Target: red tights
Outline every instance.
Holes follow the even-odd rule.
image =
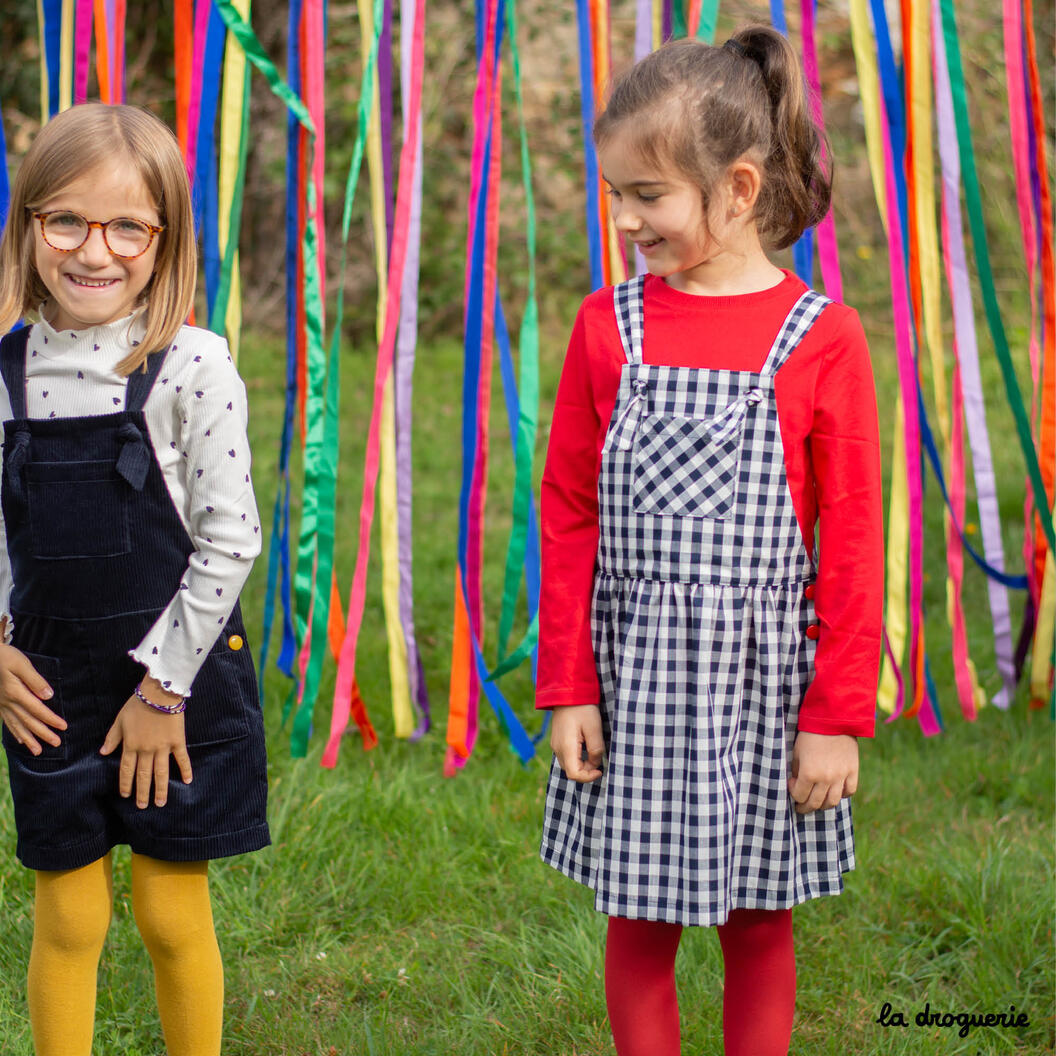
[[[791,910],[738,910],[732,911],[726,924],[718,927],[725,968],[723,1005],[724,1056],[788,1056],[795,1000],[795,968]],[[609,917],[605,964],[605,986],[608,1011],[618,1056],[681,1056],[678,1003],[675,990],[674,963],[682,929],[680,925]]]

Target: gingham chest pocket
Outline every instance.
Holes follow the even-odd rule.
[[[632,461],[632,499],[635,510],[640,513],[720,519],[726,518],[733,508],[745,424],[751,409],[763,399],[763,392],[756,387],[727,407],[718,415],[707,419],[664,414],[643,414],[636,430]]]

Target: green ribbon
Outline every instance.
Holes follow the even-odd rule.
[[[296,758],[305,756],[327,643],[336,513],[335,504],[339,440],[340,335],[343,319],[344,285],[351,214],[367,133],[382,21],[382,0],[374,0],[375,28],[370,54],[362,75],[357,137],[346,185],[342,230],[342,252],[337,312],[328,356],[324,351],[322,287],[318,267],[318,236],[314,216],[316,203],[314,181],[307,179],[306,227],[303,242],[308,382],[306,401],[307,432],[304,455],[305,477],[295,585],[297,632],[302,643],[311,619],[310,654],[291,734],[291,754]],[[271,88],[311,134],[307,171],[311,174],[316,130],[306,107],[270,61],[252,29],[227,0],[216,0],[218,9],[230,31],[235,34],[249,61],[264,75]],[[284,723],[293,709],[293,693],[284,706]],[[229,240],[228,253],[238,238]],[[238,186],[236,202],[242,201]]]
[[[336,514],[336,489],[339,452],[340,341],[344,310],[344,290],[352,209],[368,133],[383,17],[382,0],[374,0],[374,26],[371,47],[362,75],[357,120],[357,135],[346,181],[342,225],[342,246],[336,312],[325,373],[326,383],[321,414],[318,403],[308,403],[309,428],[305,451],[305,496],[296,577],[298,626],[307,627],[309,606],[311,610],[310,648],[301,697],[291,732],[291,756],[305,756],[327,647]],[[308,258],[315,262],[314,245],[310,253],[306,238],[306,274]],[[322,353],[322,332],[318,336],[320,357]],[[314,567],[314,601],[312,605],[313,563]],[[315,195],[309,179],[310,197]]]
[[[208,323],[210,331],[222,336],[226,329],[226,318],[230,295],[234,262],[240,238],[249,131],[250,93],[250,69],[247,64],[244,71],[243,100],[239,146],[239,156],[229,218],[228,236],[218,279],[217,292]]]
[[[714,44],[717,23],[719,0],[704,0],[697,32],[697,38],[709,44]]]
[[[239,243],[248,141],[250,93],[249,88],[250,69],[246,66],[239,161],[232,201],[228,239],[219,277],[217,294],[209,321],[209,328],[220,335],[224,332],[234,258]],[[286,82],[268,57],[252,29],[229,0],[215,0],[216,7],[228,29],[238,41],[249,63],[264,75],[272,90],[298,118],[299,122],[314,135],[314,128],[309,114],[303,103]]]
[[[519,375],[519,412],[516,435],[513,520],[506,558],[503,594],[498,635],[499,663],[488,679],[493,680],[516,667],[530,654],[538,639],[538,617],[534,617],[517,649],[506,655],[524,565],[532,490],[533,465],[538,421],[539,393],[539,325],[536,286],[536,220],[530,160],[523,104],[522,78],[517,38],[515,0],[509,0],[506,7],[507,35],[510,42],[519,129],[521,166],[526,205],[526,237],[528,260],[528,283],[525,309],[519,333],[520,356]]]
[[[1008,400],[1014,416],[1017,434],[1032,485],[1034,506],[1042,526],[1050,551],[1056,554],[1052,515],[1047,507],[1045,489],[1027,415],[1017,381],[1009,347],[1001,318],[989,255],[984,223],[981,197],[968,117],[964,76],[952,0],[940,0],[943,28],[946,45],[964,187],[975,256],[988,324],[995,346]]]
[[[676,0],[671,4],[672,28],[672,39],[680,39],[686,37],[688,33],[688,24],[685,10],[688,5],[689,0]]]

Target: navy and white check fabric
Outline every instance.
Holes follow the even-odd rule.
[[[593,645],[599,674],[606,753],[601,780],[582,786],[568,780],[554,761],[547,792],[541,857],[547,862],[595,891],[595,908],[610,915],[700,925],[722,924],[733,908],[781,908],[842,890],[842,874],[855,865],[850,805],[798,816],[786,789],[800,701],[812,677],[814,642],[805,634],[815,615],[803,589],[816,575],[801,535],[786,480],[773,378],[829,301],[810,290],[793,306],[759,373],[649,365],[643,361],[643,277],[615,287],[616,311],[627,360],[603,451],[599,482],[600,543],[592,612]]]

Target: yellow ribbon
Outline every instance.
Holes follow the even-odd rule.
[[[887,540],[885,627],[894,665],[886,651],[883,656],[878,694],[878,706],[888,714],[894,713],[898,689],[897,671],[903,662],[907,632],[907,576],[909,537],[908,526],[908,488],[904,440],[904,409],[900,394],[896,402],[891,461],[892,468]],[[881,93],[869,15],[865,0],[850,0],[850,16],[852,43],[857,67],[860,97],[862,101],[868,159],[875,197],[885,231],[888,224],[880,100]]]
[[[385,617],[395,736],[407,738],[415,731],[415,721],[410,699],[407,652],[399,611],[399,571],[395,416],[393,377],[391,373],[384,386],[381,416],[378,499],[380,520],[380,544],[382,563],[382,597]],[[379,87],[375,78],[371,108],[372,116],[367,139],[367,157],[370,180],[371,217],[375,235],[375,257],[378,283],[376,337],[380,345],[385,327],[388,264],[385,182],[382,154]],[[359,7],[363,59],[366,63],[374,31],[373,14],[370,4],[362,3]]]
[[[1037,619],[1033,644],[1030,680],[1030,694],[1032,699],[1045,701],[1051,695],[1050,682],[1052,670],[1051,656],[1056,629],[1056,566],[1052,550],[1047,550],[1041,593],[1039,598]]]
[[[245,100],[246,70],[245,53],[234,35],[229,33],[226,40],[222,90],[218,188],[219,201],[218,238],[220,259],[224,258],[230,234],[230,217],[233,207],[239,163],[243,108]],[[237,248],[233,256],[229,297],[225,319],[225,330],[233,361],[237,363],[240,349],[241,297],[239,255]],[[248,23],[251,0],[233,0],[233,6],[242,18]]]
[[[60,47],[61,55],[59,99],[59,112],[64,111],[72,106],[73,96],[74,25],[75,13],[74,0],[62,0],[61,39]]]

